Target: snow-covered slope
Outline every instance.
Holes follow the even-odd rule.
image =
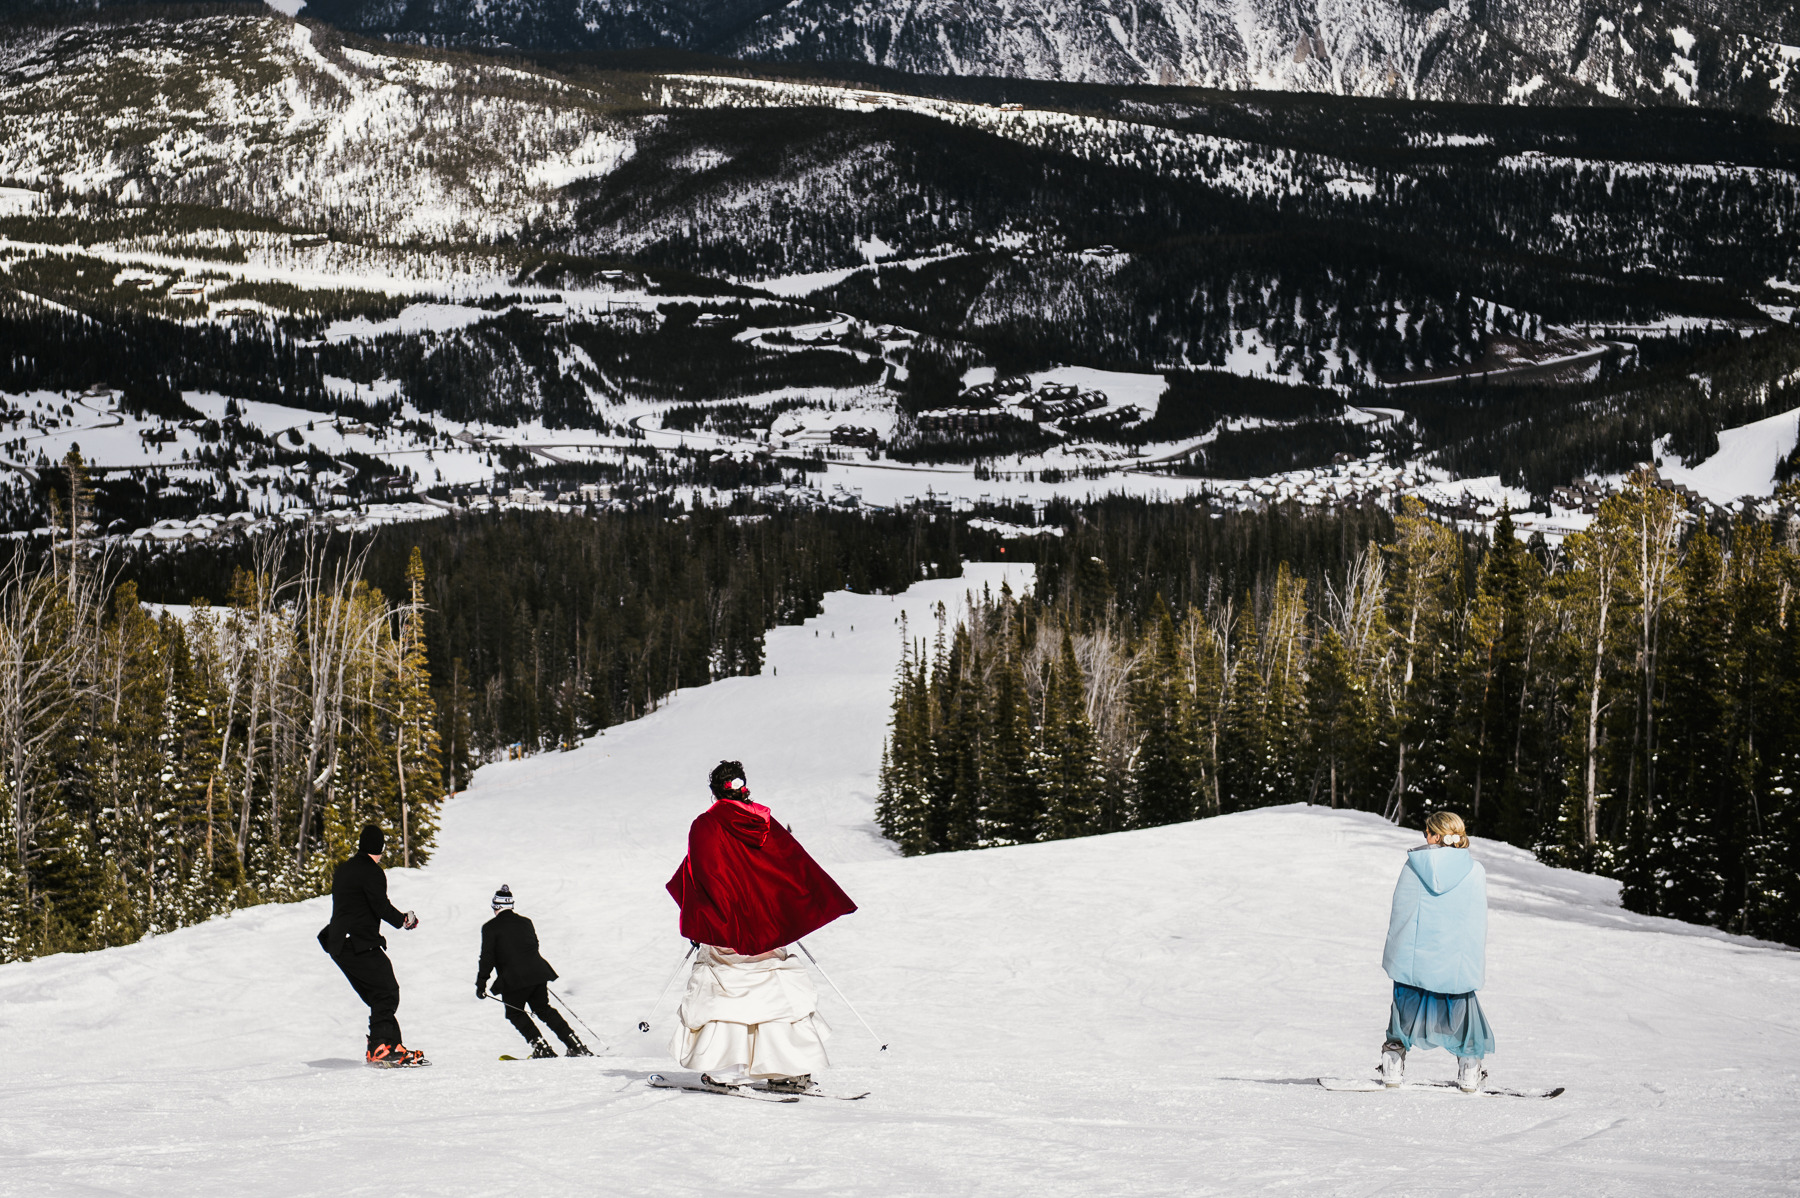
[[[917,633],[935,602],[1000,578],[989,565],[964,580],[924,583],[903,597],[833,595],[818,620],[770,634],[768,674],[716,683],[570,753],[487,767],[445,813],[441,852],[427,869],[390,874],[393,896],[423,918],[419,931],[391,934],[407,1038],[435,1058],[431,1070],[380,1074],[357,1065],[365,1012],[313,940],[326,903],[255,909],[132,947],[0,968],[8,1102],[0,1110],[0,1152],[7,1192],[38,1195],[934,1194],[1789,1194],[1800,1160],[1792,1130],[1800,1116],[1800,954],[1618,910],[1612,882],[1542,867],[1518,851],[1481,843],[1493,904],[1487,1008],[1497,1031],[1496,1082],[1570,1087],[1552,1103],[1428,1090],[1328,1095],[1308,1079],[1372,1067],[1388,1001],[1379,963],[1389,889],[1413,836],[1362,814],[1290,807],[1105,838],[905,860],[874,834],[870,805],[902,610]],[[812,938],[818,957],[892,1047],[882,1054],[829,991],[822,1008],[837,1030],[830,1086],[875,1092],[866,1102],[774,1106],[644,1088],[647,1073],[665,1069],[666,1006],[649,1037],[633,1032],[683,948],[663,882],[679,860],[708,766],[723,755],[745,759],[753,788],[837,876],[862,909]],[[599,1060],[501,1064],[521,1042],[471,984],[488,894],[509,882],[564,977],[555,986],[610,1047]],[[1414,1060],[1417,1075],[1446,1077],[1454,1066],[1441,1052]]]
[[[496,63],[414,57],[405,51],[375,54],[340,44],[334,33],[279,19],[239,15],[48,28],[16,27],[0,36],[0,178],[114,196],[124,202],[202,203],[387,241],[472,239],[513,232],[527,215],[540,218],[552,194],[572,181],[605,173],[631,154],[631,133],[594,93]]]

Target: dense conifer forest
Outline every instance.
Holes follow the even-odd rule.
[[[900,590],[917,578],[957,575],[964,552],[990,552],[993,538],[932,516],[640,511],[591,517],[526,514],[447,520],[383,529],[372,538],[276,537],[150,558],[118,560],[79,536],[90,502],[84,473],[74,464],[74,501],[61,506],[63,534],[54,545],[17,549],[0,583],[0,784],[9,800],[0,816],[0,956],[7,959],[126,943],[237,907],[319,894],[365,821],[390,828],[396,865],[428,860],[439,806],[482,761],[565,748],[650,711],[676,689],[761,670],[763,632],[813,615],[829,590]],[[144,603],[194,604],[186,619]]]
[[[909,855],[1082,836],[1298,801],[1362,809],[1415,828],[1435,809],[1459,811],[1475,834],[1527,848],[1548,862],[1621,878],[1627,908],[1800,944],[1800,626],[1793,607],[1800,571],[1792,525],[1741,521],[1710,527],[1686,521],[1674,497],[1644,477],[1603,503],[1595,524],[1557,548],[1517,540],[1504,513],[1490,542],[1454,532],[1409,500],[1392,520],[1380,512],[1213,514],[1197,508],[1116,501],[1077,513],[1069,536],[1042,545],[1036,594],[984,593],[956,626],[914,629],[898,678],[881,784],[880,825]]]

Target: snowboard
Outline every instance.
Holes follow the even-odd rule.
[[[746,1087],[734,1089],[719,1089],[696,1084],[675,1083],[658,1074],[653,1074],[646,1080],[649,1087],[673,1089],[767,1102],[786,1103],[797,1103],[800,1095],[784,1095]]]
[[[385,1062],[377,1063],[365,1061],[365,1067],[383,1070],[406,1069],[412,1068],[427,1067],[432,1063],[428,1060],[422,1059],[406,1064],[391,1063]]]
[[[1322,1077],[1317,1080],[1322,1088],[1332,1091],[1363,1092],[1382,1092],[1388,1088],[1379,1079],[1351,1079]],[[1548,1099],[1558,1097],[1566,1091],[1564,1087],[1542,1090],[1520,1090],[1485,1085],[1475,1094]],[[1434,1088],[1462,1092],[1453,1081],[1433,1081],[1406,1082],[1400,1089]]]

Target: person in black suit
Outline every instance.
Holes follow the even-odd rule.
[[[476,988],[477,998],[486,999],[489,973],[494,973],[496,989],[506,1011],[506,1018],[532,1046],[531,1059],[552,1058],[556,1055],[526,1011],[528,1007],[566,1044],[568,1057],[593,1056],[590,1050],[578,1039],[560,1013],[550,1005],[547,983],[559,976],[540,954],[538,939],[532,922],[514,911],[514,897],[508,885],[503,884],[493,897],[492,906],[496,914],[483,927]]]
[[[385,1067],[428,1064],[422,1052],[404,1047],[396,1015],[400,995],[399,988],[380,928],[381,921],[409,931],[419,926],[416,914],[400,912],[388,899],[386,873],[379,864],[386,842],[381,828],[370,824],[361,831],[357,851],[336,868],[333,876],[331,921],[319,934],[320,945],[328,952],[370,1010],[366,1059],[369,1064]]]

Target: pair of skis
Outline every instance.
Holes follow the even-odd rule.
[[[845,1101],[855,1101],[868,1097],[870,1092],[851,1095],[832,1094],[816,1088],[796,1093],[770,1090],[762,1087],[743,1086],[731,1087],[715,1087],[698,1084],[673,1082],[659,1074],[651,1074],[646,1083],[652,1088],[673,1089],[769,1102],[786,1103],[798,1102],[802,1097],[827,1098]]]
[[[1320,1077],[1317,1083],[1326,1090],[1345,1092],[1380,1092],[1390,1088],[1378,1079],[1352,1079]],[[1471,1093],[1484,1095],[1550,1099],[1565,1093],[1565,1088],[1560,1086],[1550,1089],[1520,1090],[1484,1085],[1480,1089]],[[1409,1081],[1400,1088],[1410,1089],[1423,1088],[1462,1090],[1453,1081]]]

